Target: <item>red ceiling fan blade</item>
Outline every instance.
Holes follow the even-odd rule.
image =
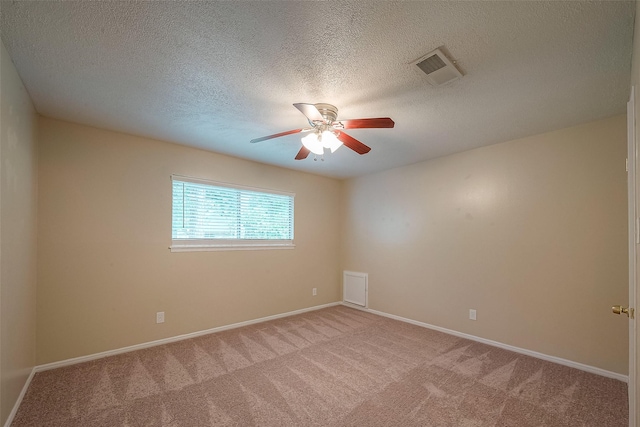
[[[354,138],[343,132],[339,132],[336,137],[347,147],[351,149],[361,155],[368,153],[372,149]]]
[[[320,121],[324,122],[325,120],[314,104],[300,103],[295,103],[294,106],[307,117],[309,121],[313,122],[314,121]]]
[[[340,120],[335,123],[341,123],[344,129],[369,128],[394,128],[394,121],[390,118],[368,118],[362,119]]]
[[[259,138],[253,139],[249,142],[251,143],[255,143],[270,139],[276,138],[284,136],[301,132],[307,129],[294,129],[296,130],[292,130],[275,134]]]
[[[310,150],[303,146],[302,146],[295,158],[295,160],[301,160],[306,159],[310,152]]]

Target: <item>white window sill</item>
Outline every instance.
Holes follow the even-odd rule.
[[[290,243],[275,243],[271,244],[267,243],[235,243],[233,244],[174,244],[168,248],[173,252],[183,252],[206,251],[224,251],[247,250],[263,250],[286,249],[294,249],[296,244]]]

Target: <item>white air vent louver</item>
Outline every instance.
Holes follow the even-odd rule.
[[[463,75],[451,61],[444,55],[442,51],[438,48],[417,60],[413,63],[420,68],[427,76],[429,83],[435,86],[440,86],[455,80],[463,76]]]

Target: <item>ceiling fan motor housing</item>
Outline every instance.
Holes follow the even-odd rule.
[[[324,119],[330,124],[335,121],[337,117],[338,111],[337,107],[330,104],[318,103],[319,104],[314,104],[317,109]]]

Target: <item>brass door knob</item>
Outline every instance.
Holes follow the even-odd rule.
[[[616,306],[612,306],[612,312],[615,314],[625,314],[629,317],[633,319],[634,317],[634,309],[632,308],[623,307],[619,305],[614,305]]]

